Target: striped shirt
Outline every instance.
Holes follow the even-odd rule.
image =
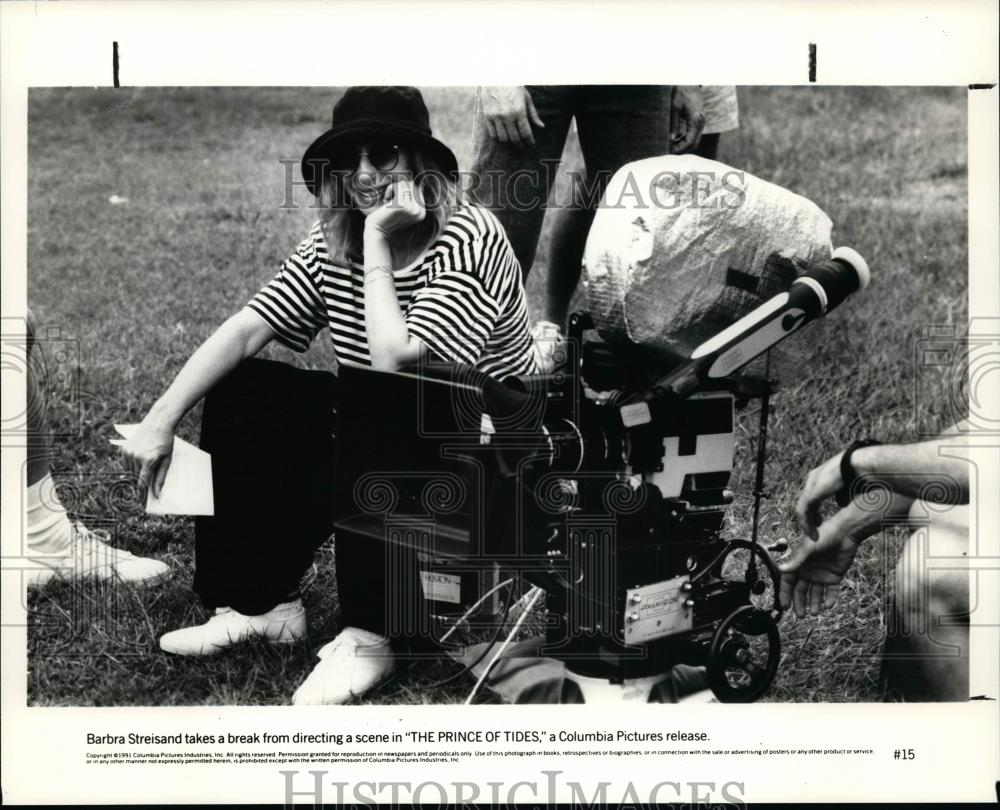
[[[535,372],[526,303],[519,265],[501,226],[490,211],[469,205],[455,211],[442,233],[417,262],[393,273],[397,297],[410,335],[419,338],[432,353],[443,359],[470,365],[497,378]],[[364,315],[364,267],[333,263],[319,222],[273,278],[247,305],[263,317],[281,343],[298,352],[305,351],[324,325],[329,328],[338,362],[371,365]]]

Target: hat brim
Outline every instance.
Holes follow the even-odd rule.
[[[318,196],[321,173],[324,167],[330,164],[343,148],[363,136],[383,138],[387,136],[399,138],[402,145],[413,145],[428,151],[439,165],[443,172],[457,181],[458,165],[453,152],[444,144],[432,136],[415,129],[383,120],[366,120],[362,119],[329,130],[314,141],[304,153],[301,163],[301,172],[306,185],[314,196]]]

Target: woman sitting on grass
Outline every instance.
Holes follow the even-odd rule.
[[[300,370],[281,363],[252,358],[273,339],[301,353],[324,326],[329,328],[338,361],[393,371],[426,355],[472,365],[497,378],[534,371],[521,273],[502,228],[487,210],[459,205],[454,153],[432,136],[426,106],[415,87],[353,87],[334,106],[333,127],[314,142],[303,156],[302,171],[308,187],[324,205],[322,217],[269,283],[198,348],[122,449],[127,463],[158,495],[169,464],[174,432],[180,418],[204,396],[201,447],[212,454],[215,515],[197,519],[194,590],[214,615],[204,624],[168,632],[159,642],[162,649],[176,654],[207,655],[254,636],[276,643],[292,643],[304,635],[307,623],[297,587],[319,546],[330,536],[334,456],[333,417],[337,380],[331,372]],[[340,703],[376,684],[394,669],[385,616],[384,546],[338,535],[334,554],[343,632],[318,652],[322,660],[294,696],[295,703]]]

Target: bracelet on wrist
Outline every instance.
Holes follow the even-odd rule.
[[[380,276],[384,276],[392,280],[393,274],[391,266],[387,265],[377,265],[364,270],[364,286],[367,286]]]
[[[851,443],[843,452],[840,463],[842,485],[836,494],[836,501],[840,507],[845,507],[850,503],[854,495],[864,491],[865,486],[863,477],[859,475],[851,460],[856,450],[881,444],[877,439],[865,438]]]

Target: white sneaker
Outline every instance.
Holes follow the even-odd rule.
[[[353,696],[359,696],[373,687],[390,675],[394,668],[395,661],[388,639],[370,631],[351,627],[344,629],[335,639],[324,646],[317,653],[320,661],[296,691],[292,699],[293,705],[327,705],[344,703]]]
[[[108,545],[109,536],[107,532],[89,529],[81,523],[73,523],[72,536],[67,554],[57,558],[33,558],[34,562],[42,564],[46,567],[23,572],[23,581],[30,587],[41,586],[54,579],[72,580],[91,577],[100,580],[116,579],[135,584],[151,584],[170,576],[169,565],[155,559],[139,557],[128,552]]]
[[[566,362],[566,340],[560,326],[550,321],[539,321],[532,327],[531,334],[533,345],[532,350],[539,374],[551,374]]]
[[[227,607],[217,608],[214,616],[204,624],[172,631],[162,636],[159,643],[162,650],[179,655],[212,655],[232,645],[254,638],[261,638],[273,644],[289,644],[300,640],[306,633],[306,617],[304,608],[300,599],[280,604],[265,614],[253,616],[241,614]]]

